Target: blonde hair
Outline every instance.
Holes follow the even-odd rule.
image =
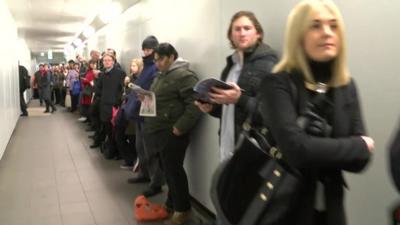
[[[136,75],[138,75],[142,72],[143,68],[143,60],[140,58],[134,58],[133,60],[132,58],[131,65],[133,64],[133,63],[137,65],[138,69],[138,71]]]
[[[337,21],[337,29],[338,39],[340,43],[337,56],[335,58],[332,65],[333,71],[331,80],[328,86],[337,87],[348,84],[350,80],[350,76],[346,61],[346,49],[344,25],[342,17],[336,5],[330,0],[304,0],[295,6],[289,14],[286,28],[284,49],[282,58],[278,64],[274,67],[273,72],[275,73],[284,71],[289,72],[298,71],[302,72],[306,82],[314,84],[315,82],[313,75],[312,75],[307,61],[307,57],[304,48],[304,38],[305,34],[312,22],[312,13],[321,5],[327,8],[335,17]]]

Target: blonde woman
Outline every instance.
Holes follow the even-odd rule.
[[[132,109],[132,101],[135,102],[136,101],[136,97],[135,93],[131,92],[129,88],[129,84],[134,82],[137,78],[141,72],[143,68],[143,62],[141,58],[136,58],[131,61],[130,72],[130,76],[126,76],[124,80],[124,84],[123,103],[119,112],[118,113],[115,125],[115,138],[119,152],[124,162],[120,167],[122,169],[132,170],[137,157],[135,145],[135,121],[132,114],[136,113]]]
[[[344,189],[346,185],[342,171],[361,172],[367,164],[374,146],[374,140],[367,136],[363,124],[356,86],[348,71],[346,57],[346,47],[343,21],[339,11],[332,1],[324,0],[306,0],[297,4],[288,17],[283,55],[282,59],[273,69],[274,74],[263,80],[261,91],[261,109],[264,121],[269,128],[286,161],[292,166],[296,167],[303,173],[306,185],[292,205],[292,210],[287,218],[279,224],[314,225],[328,224],[333,225],[347,225],[344,209]],[[306,108],[320,119],[313,119],[304,114],[302,108],[303,102],[308,102]],[[305,119],[303,126],[299,122],[299,118]]]

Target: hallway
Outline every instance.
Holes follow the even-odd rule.
[[[30,116],[20,118],[3,157],[0,162],[0,225],[7,225],[131,225],[138,224],[133,216],[133,202],[135,197],[145,189],[145,184],[128,184],[126,180],[134,174],[130,171],[122,170],[118,167],[123,161],[105,160],[97,149],[90,149],[91,140],[86,136],[91,133],[85,132],[86,126],[77,121],[78,116],[67,112],[61,106],[55,114],[42,114],[43,108],[39,107],[37,100],[32,100],[29,109]],[[150,199],[154,202],[163,203],[165,195],[160,195]],[[163,224],[159,223],[146,223],[147,224]]]

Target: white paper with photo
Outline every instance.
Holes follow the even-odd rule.
[[[147,91],[150,93],[144,94],[143,93],[144,99],[141,103],[140,111],[139,114],[140,116],[149,117],[155,117],[156,115],[156,100],[154,92]]]
[[[133,91],[138,94],[145,95],[151,95],[153,94],[154,96],[154,93],[150,91],[143,89],[139,86],[132,83],[129,83],[128,87]]]

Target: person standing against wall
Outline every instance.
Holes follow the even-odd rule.
[[[117,115],[115,126],[115,137],[118,149],[122,158],[126,161],[119,167],[122,169],[127,169],[132,170],[134,166],[135,162],[137,158],[137,154],[135,146],[135,128],[136,120],[132,119],[131,113],[133,113],[130,107],[133,100],[135,105],[136,98],[136,94],[131,90],[129,86],[138,78],[143,69],[143,62],[141,58],[136,58],[132,60],[130,68],[130,76],[126,76],[124,82],[124,96],[123,94],[124,101]]]
[[[24,66],[20,65],[19,66],[19,83],[20,101],[20,107],[22,114],[21,112],[20,116],[28,116],[27,106],[25,101],[24,94],[25,90],[30,88],[30,77],[27,70]]]
[[[112,112],[112,107],[119,107],[121,104],[123,88],[123,82],[126,75],[124,71],[121,70],[114,65],[115,61],[114,55],[106,53],[103,58],[103,62],[105,70],[103,74],[99,76],[98,85],[98,92],[96,93],[100,99],[100,118],[102,125],[99,134],[96,138],[94,144],[89,147],[93,148],[100,147],[101,143],[105,141],[106,135],[110,142],[113,140],[112,135],[112,126],[111,122]]]
[[[139,161],[139,172],[133,177],[128,179],[128,183],[138,183],[150,181],[148,188],[142,194],[148,197],[161,193],[162,187],[165,183],[164,175],[160,167],[159,161],[150,155],[149,156],[147,148],[144,142],[144,118],[139,115],[139,109],[142,103],[136,98],[129,101],[136,101],[135,105],[136,106],[129,110],[132,110],[130,119],[136,120],[135,133],[136,131],[136,149]],[[154,61],[154,49],[159,45],[157,38],[151,34],[142,41],[142,48],[144,56],[142,57],[144,66],[143,65],[143,70],[135,82],[135,84],[148,91],[158,71]]]
[[[372,138],[367,136],[361,114],[361,110],[355,83],[350,77],[346,60],[346,47],[343,18],[332,0],[305,0],[296,5],[289,15],[286,30],[283,58],[273,69],[274,74],[270,75],[262,82],[260,90],[261,113],[284,158],[288,164],[300,170],[305,184],[297,198],[292,205],[292,210],[281,224],[314,225],[347,225],[344,204],[344,190],[347,185],[343,175],[344,171],[359,173],[366,167],[374,147],[374,142]],[[304,111],[301,106],[302,102],[308,103]],[[293,89],[297,91],[297,98],[293,98]],[[299,123],[300,119],[307,123]]]
[[[228,29],[227,36],[231,45],[235,52],[227,58],[227,64],[222,72],[221,79],[231,84],[233,88],[228,90],[213,88],[209,95],[213,103],[207,103],[196,101],[195,104],[204,112],[221,119],[220,128],[220,161],[228,159],[232,155],[237,137],[247,116],[247,111],[256,104],[256,96],[259,90],[259,85],[261,81],[272,69],[278,59],[275,52],[267,45],[263,42],[264,32],[262,27],[254,14],[248,11],[240,11],[233,15]]]
[[[165,176],[168,187],[168,193],[165,207],[174,212],[171,218],[164,223],[167,225],[183,225],[190,219],[191,209],[189,190],[187,176],[183,166],[186,150],[190,142],[190,134],[202,114],[194,104],[194,94],[193,87],[198,81],[197,75],[189,69],[189,63],[179,58],[176,50],[170,43],[161,43],[155,50],[154,61],[159,71],[149,90],[155,93],[156,117],[145,117],[144,126],[144,140],[149,156],[154,156],[160,160]]]

